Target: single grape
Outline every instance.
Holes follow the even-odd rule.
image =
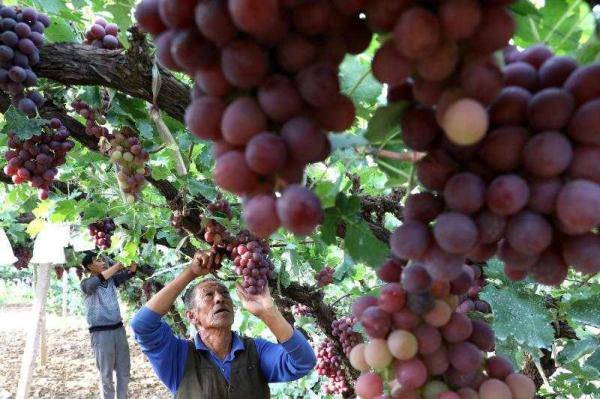
[[[282,195],[277,201],[277,213],[282,224],[287,230],[299,236],[305,236],[311,234],[317,226],[323,219],[323,213],[319,199],[313,192],[299,185],[291,185],[286,188]]]
[[[489,122],[487,112],[479,102],[471,99],[463,99],[456,102],[449,107],[443,115],[442,126],[449,140],[456,144],[465,146],[474,144],[480,141],[487,131]]]
[[[412,220],[406,222],[395,230],[390,239],[390,247],[393,255],[402,259],[419,259],[426,251],[431,241],[431,234],[428,227],[419,221]]]

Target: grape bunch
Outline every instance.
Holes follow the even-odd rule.
[[[315,278],[319,287],[324,287],[333,283],[333,276],[335,271],[333,268],[329,267],[325,267],[315,275]]]
[[[482,263],[496,254],[504,262],[506,274],[514,281],[531,276],[536,282],[547,285],[558,285],[566,278],[569,266],[580,272],[593,275],[600,271],[600,236],[593,231],[600,225],[600,176],[594,161],[600,159],[598,132],[600,121],[597,117],[600,106],[600,64],[580,66],[570,58],[554,56],[546,46],[536,44],[520,53],[512,52],[507,55],[509,63],[502,72],[503,87],[492,100],[486,113],[491,128],[468,142],[453,142],[442,136],[440,125],[433,110],[419,107],[407,112],[401,123],[407,146],[411,135],[436,137],[431,144],[420,149],[429,151],[427,156],[416,165],[417,177],[427,191],[411,195],[407,200],[403,213],[404,224],[391,235],[390,245],[395,258],[419,262],[434,279],[450,281],[458,275],[466,259]],[[476,119],[463,107],[465,133],[475,131]]]
[[[96,246],[102,250],[106,250],[110,248],[112,244],[111,238],[116,228],[116,225],[111,217],[106,219],[93,223],[88,226],[88,230],[90,235],[94,240]]]
[[[48,198],[50,186],[58,173],[58,167],[66,162],[66,153],[74,147],[74,143],[69,140],[70,133],[59,119],[54,118],[43,129],[42,134],[22,140],[14,133],[9,133],[8,145],[9,149],[5,154],[5,159],[9,162],[4,168],[4,173],[12,177],[12,181],[17,185],[28,181],[30,186],[38,189],[40,201]]]
[[[375,1],[366,7],[366,18],[373,29],[380,33],[389,33],[390,37],[377,51],[372,62],[372,70],[376,79],[389,85],[389,97],[391,101],[406,100],[414,105],[407,113],[402,124],[402,135],[406,146],[416,151],[429,151],[441,141],[448,146],[458,145],[465,146],[475,143],[485,134],[488,126],[488,118],[485,107],[491,102],[502,87],[502,74],[492,55],[505,47],[515,31],[515,22],[507,6],[514,1],[481,2],[477,0],[450,0],[432,3],[428,1],[412,1],[392,2]]]
[[[24,246],[19,245],[14,248],[14,254],[17,259],[18,260],[14,263],[14,267],[18,270],[20,270],[28,268],[29,262],[32,257],[32,251],[28,248]]]
[[[344,354],[348,357],[353,347],[362,342],[362,338],[361,335],[353,330],[356,320],[352,317],[348,316],[344,316],[339,319],[332,321],[332,333],[339,341],[342,347]]]
[[[174,227],[178,234],[183,235],[187,235],[187,234],[183,227],[183,221],[187,214],[186,212],[179,210],[175,210],[171,216],[171,225]]]
[[[314,314],[312,310],[307,306],[300,303],[297,304],[292,307],[293,314],[297,317],[310,317],[314,316]]]
[[[218,246],[222,244],[224,239],[228,237],[228,232],[224,226],[212,219],[208,219],[206,223],[205,233],[204,236],[204,240],[211,245]]]
[[[233,215],[230,204],[227,200],[219,199],[214,202],[208,205],[207,206],[207,210],[211,212],[214,215],[222,214],[228,219],[232,219]]]
[[[150,300],[153,294],[153,287],[152,280],[146,280],[142,285],[142,290],[145,297],[147,301]]]
[[[316,351],[317,363],[315,368],[318,374],[327,378],[328,380],[324,386],[324,392],[327,394],[339,394],[341,395],[349,391],[349,385],[345,375],[344,369],[342,363],[342,358],[338,352],[332,340],[327,337],[319,346]]]
[[[146,301],[150,300],[154,294],[158,292],[164,288],[164,284],[160,282],[153,280],[146,280],[142,285],[142,290],[143,294],[146,299]]]
[[[200,215],[201,220],[206,224],[204,238],[206,242],[214,246],[221,247],[226,246],[225,244],[231,240],[231,236],[224,226],[219,223],[215,220],[210,218],[210,216]],[[228,219],[232,219],[233,216],[229,202],[223,199],[219,199],[207,205],[206,209],[214,216],[224,216]]]
[[[50,19],[44,14],[39,13],[32,8],[23,8],[16,6],[0,5],[0,89],[9,92],[12,96],[12,104],[22,112],[28,115],[35,115],[37,108],[44,104],[44,98],[35,88],[38,78],[31,68],[39,63],[40,57],[38,48],[44,44],[44,30],[50,26]]]
[[[241,285],[244,290],[251,295],[261,294],[268,285],[268,280],[273,277],[274,266],[268,257],[270,249],[266,243],[257,241],[251,241],[246,243],[241,243],[233,248],[230,256],[233,260],[236,273],[244,278]]]
[[[112,162],[118,165],[118,171],[117,178],[121,190],[127,203],[134,203],[145,185],[147,184],[145,177],[149,175],[150,171],[145,165],[149,158],[149,153],[144,150],[133,129],[124,126],[121,130],[116,132],[113,139],[110,142],[111,147],[109,151],[110,158]]]
[[[90,45],[96,48],[112,50],[122,48],[122,44],[118,40],[119,27],[113,23],[108,23],[104,18],[97,18],[92,26],[86,31],[84,44]]]
[[[355,391],[362,399],[383,398],[426,398],[533,399],[536,389],[535,384],[527,376],[514,372],[511,362],[501,356],[488,357],[487,353],[493,351],[495,343],[494,332],[486,322],[470,318],[468,314],[457,311],[460,296],[467,294],[475,285],[476,269],[463,264],[458,276],[449,281],[433,279],[421,263],[413,262],[403,268],[399,282],[389,282],[381,289],[379,297],[367,296],[359,298],[353,305],[352,314],[359,320],[370,339],[366,344],[357,344],[350,353],[349,359],[353,367],[362,372],[355,384]],[[390,374],[383,374],[381,370],[390,370]]]
[[[339,66],[346,54],[357,54],[369,47],[372,33],[365,21],[359,17],[360,8],[339,0],[299,1],[212,0],[206,1],[144,0],[137,7],[135,16],[142,29],[154,35],[158,58],[163,66],[172,70],[185,72],[195,79],[192,101],[186,112],[186,124],[190,132],[199,138],[214,141],[213,152],[216,159],[213,179],[222,188],[244,198],[244,218],[251,232],[262,239],[268,237],[281,226],[298,236],[309,235],[324,218],[320,202],[313,192],[301,185],[306,165],[327,159],[330,152],[330,144],[326,132],[344,131],[352,125],[355,117],[353,101],[341,94],[338,78]]]
[[[96,137],[98,139],[104,137],[108,139],[112,138],[108,129],[102,125],[106,122],[104,118],[104,113],[100,110],[95,110],[88,104],[80,100],[76,100],[71,105],[76,112],[87,120],[85,124],[86,128],[85,131],[88,135]]]
[[[65,268],[61,266],[55,266],[54,268],[55,274],[58,280],[62,280],[65,270]]]

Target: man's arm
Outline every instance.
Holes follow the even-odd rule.
[[[161,319],[166,314],[178,296],[189,283],[200,275],[208,273],[212,264],[213,258],[205,256],[199,252],[194,258],[191,265],[150,299],[134,317],[131,324],[136,340],[144,353],[148,358],[155,372],[161,381],[169,388],[172,393],[176,392],[183,377],[188,354],[188,341],[176,338],[167,323]]]
[[[81,289],[85,294],[89,295],[96,291],[100,284],[107,280],[120,270],[124,266],[120,263],[116,263],[116,264],[103,271],[103,272],[95,276],[85,279],[81,283]]]
[[[264,293],[259,295],[250,295],[246,293],[238,285],[237,292],[245,309],[249,311],[263,321],[275,336],[279,344],[274,344],[265,340],[257,339],[255,341],[261,364],[261,368],[268,382],[283,382],[296,380],[308,374],[316,364],[316,357],[312,348],[304,336],[290,325],[275,305],[270,294],[268,287]]]
[[[130,279],[134,277],[136,272],[137,266],[137,264],[133,263],[129,269],[130,270],[122,270],[113,275],[113,279],[116,286],[118,287],[123,284]]]
[[[197,252],[194,257],[189,267],[185,269],[182,273],[169,283],[146,303],[146,307],[162,316],[168,312],[177,298],[190,282],[200,276],[208,274],[212,269],[213,265],[216,261],[215,256],[204,252]]]

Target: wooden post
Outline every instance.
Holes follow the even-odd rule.
[[[15,399],[24,399],[28,398],[37,354],[40,343],[40,332],[42,328],[43,316],[45,310],[49,285],[50,275],[50,264],[36,265],[37,274],[36,290],[32,312],[33,316],[33,322],[29,329],[21,367],[19,382]]]
[[[68,294],[68,285],[69,273],[70,269],[65,269],[62,276],[62,316],[64,319],[67,315],[68,309],[68,300],[67,302]]]

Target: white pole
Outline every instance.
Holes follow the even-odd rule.
[[[37,276],[36,293],[32,311],[33,319],[33,323],[29,329],[21,367],[19,382],[15,399],[25,399],[29,396],[29,392],[35,364],[36,357],[40,342],[40,332],[42,328],[43,316],[45,310],[49,285],[50,275],[50,264],[42,264],[37,266]]]
[[[69,273],[70,269],[65,269],[62,276],[62,316],[64,319],[67,315],[67,311],[68,303],[67,299],[68,291],[68,285]]]

